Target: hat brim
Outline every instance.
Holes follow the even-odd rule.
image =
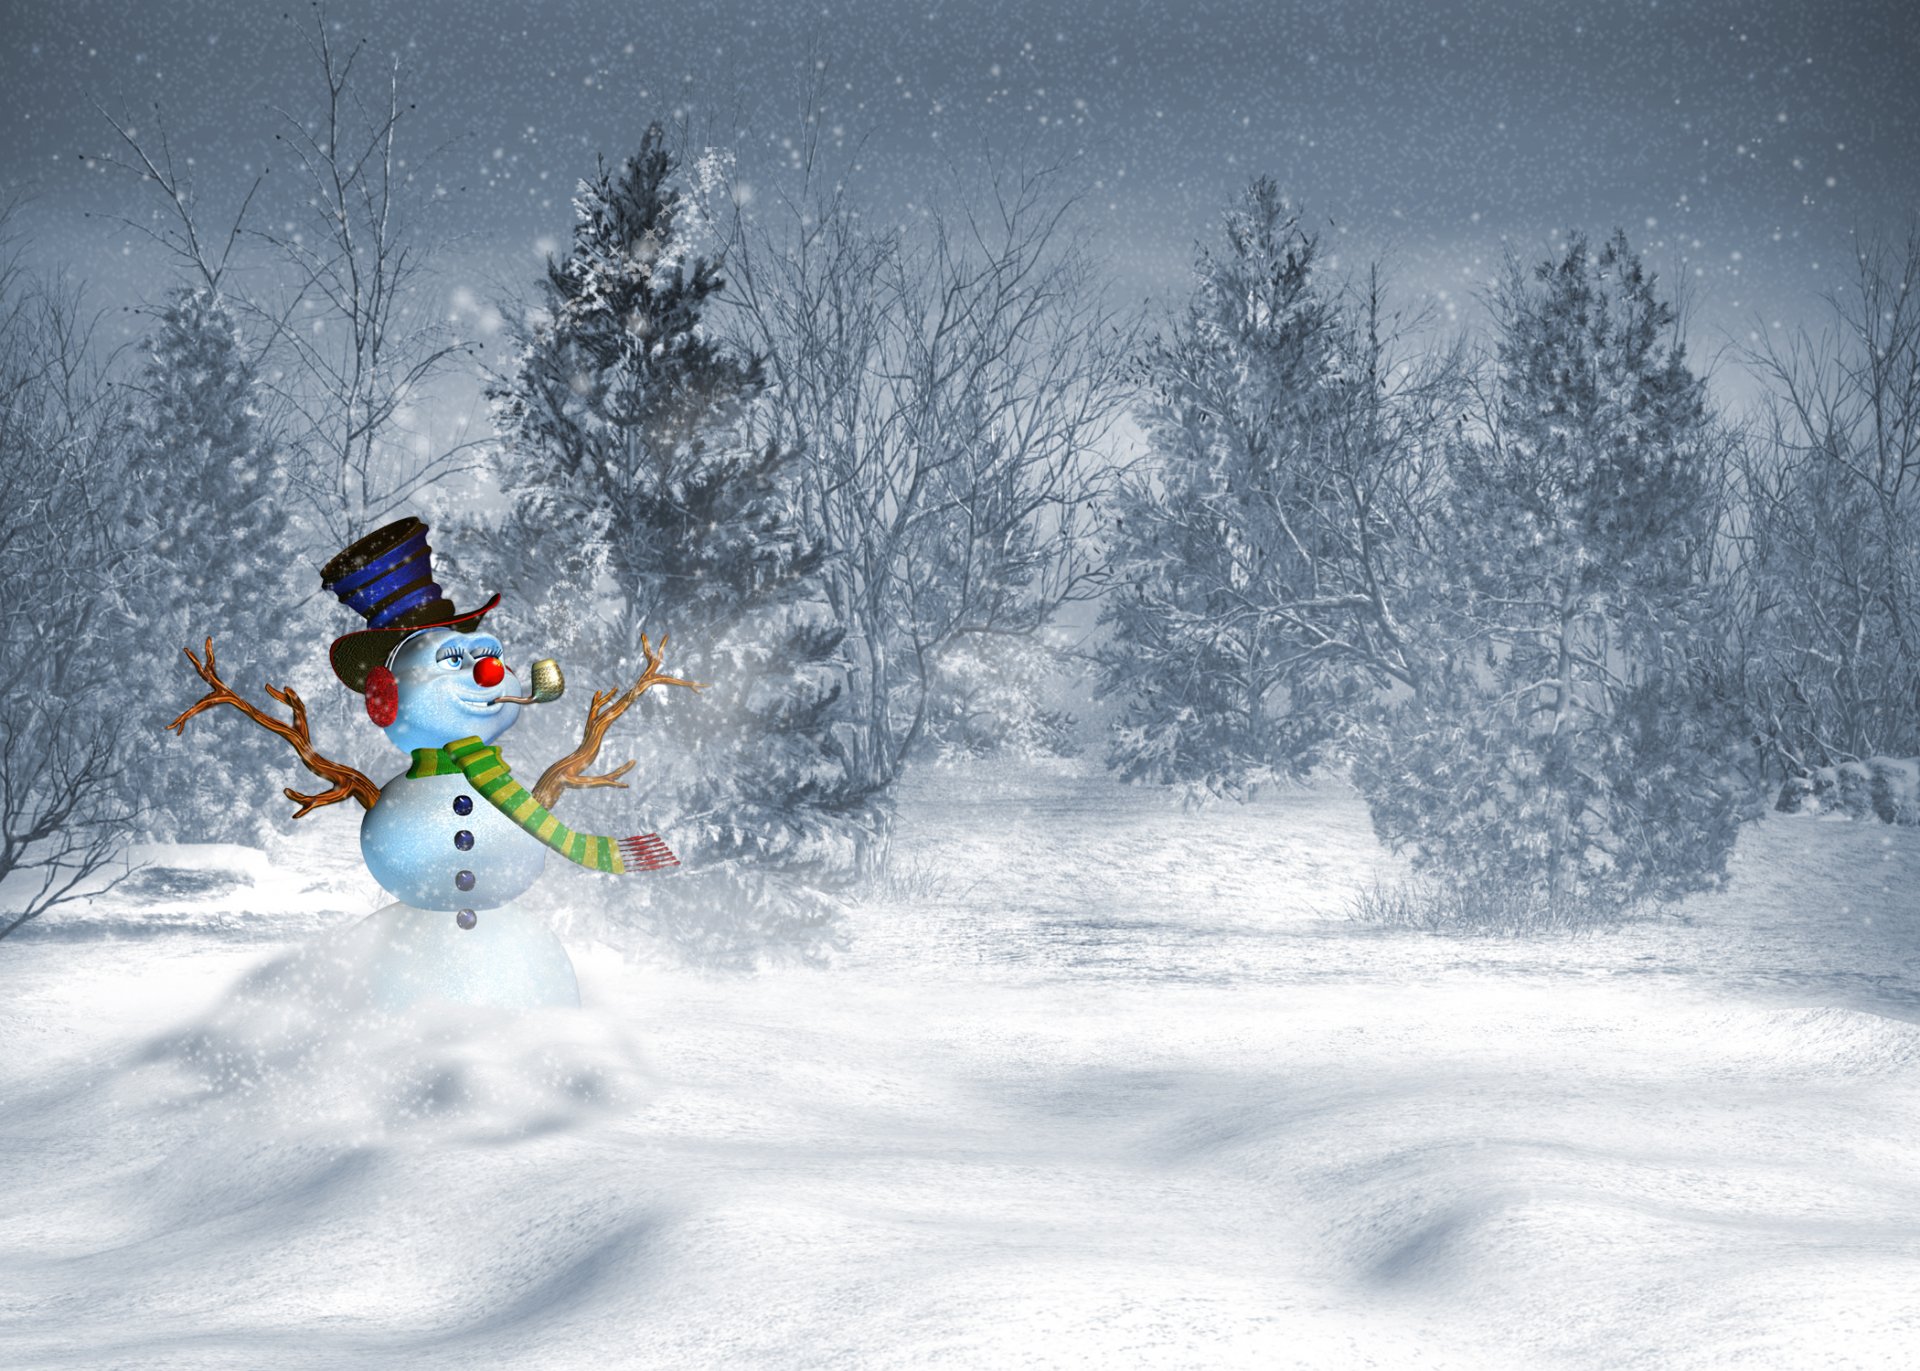
[[[368,675],[373,668],[383,664],[400,640],[425,629],[449,628],[464,632],[469,631],[487,614],[498,606],[501,597],[497,592],[482,607],[434,622],[398,627],[362,630],[336,639],[330,648],[330,662],[338,678],[356,692],[364,693]]]

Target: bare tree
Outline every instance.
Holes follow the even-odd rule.
[[[428,438],[406,426],[429,383],[472,348],[451,335],[429,301],[431,249],[417,225],[436,148],[408,164],[399,133],[414,106],[402,101],[403,70],[396,59],[375,82],[355,74],[367,52],[364,39],[341,51],[322,11],[317,10],[310,46],[324,92],[317,109],[304,115],[274,106],[275,138],[295,170],[289,203],[268,209],[264,226],[248,226],[269,172],[256,176],[223,231],[206,224],[191,174],[176,157],[161,109],[155,104],[150,130],[95,105],[118,138],[116,149],[81,156],[121,171],[152,187],[159,203],[147,217],[113,216],[116,222],[152,241],[172,259],[181,276],[238,316],[252,344],[251,364],[267,381],[272,413],[262,425],[299,451],[298,486],[330,546],[386,519],[426,487],[471,467],[465,442],[436,451]],[[264,292],[230,287],[247,263],[235,251],[249,241],[265,245],[277,288]]]
[[[466,442],[436,450],[426,435],[406,431],[408,415],[427,383],[472,349],[449,333],[428,301],[430,251],[418,229],[417,214],[433,152],[409,165],[401,153],[400,130],[414,107],[401,98],[403,71],[396,59],[377,82],[360,82],[354,71],[367,51],[364,40],[341,52],[321,14],[310,41],[325,91],[318,111],[308,118],[275,107],[279,133],[300,184],[298,210],[259,234],[291,270],[293,285],[273,307],[255,303],[275,345],[284,350],[283,366],[266,372],[298,422],[295,440],[306,450],[301,483],[316,519],[334,546],[387,519],[425,488],[472,466]]]
[[[844,738],[856,769],[876,791],[887,787],[923,733],[941,659],[964,643],[998,635],[1032,636],[1064,607],[1094,597],[1104,582],[1096,513],[1114,478],[1108,440],[1128,397],[1132,333],[1103,302],[1093,255],[1069,225],[1074,201],[1061,193],[1059,171],[994,168],[981,210],[929,215],[924,233],[870,230],[842,188],[817,192],[810,181],[779,204],[768,226],[737,218],[729,272],[745,344],[768,359],[774,398],[762,416],[772,441],[794,444],[806,454],[802,499],[808,523],[828,544],[828,590],[852,660],[851,725]]]
[[[7,664],[7,690],[0,694],[0,884],[7,892],[0,937],[85,892],[119,855],[132,813],[122,789],[121,710],[101,676],[129,623],[126,591],[132,563],[113,501],[121,485],[125,428],[75,288],[35,282],[10,254],[0,261],[0,656]]]
[[[6,904],[0,911],[0,939],[60,904],[111,889],[132,872],[124,867],[102,883],[96,880],[119,860],[132,812],[114,793],[123,775],[116,728],[110,716],[100,711],[65,712],[59,702],[35,697],[0,708],[0,881],[8,885]]]
[[[222,229],[194,186],[191,157],[178,157],[158,103],[140,126],[100,108],[118,143],[88,160],[117,170],[139,184],[140,202],[115,222],[150,239],[174,264],[165,293],[140,307],[151,320],[138,370],[129,380],[129,477],[125,489],[126,528],[140,542],[143,626],[154,640],[175,648],[216,632],[273,666],[299,658],[310,631],[286,609],[317,588],[298,553],[286,406],[261,383],[277,327],[235,296],[234,286],[249,266],[246,228],[267,173],[255,177]],[[129,771],[143,800],[146,833],[167,838],[250,840],[260,817],[256,807],[233,802],[246,778],[277,766],[279,758],[265,735],[230,740],[217,750],[199,735],[182,742],[165,731],[178,706],[165,689],[137,708]]]
[[[114,132],[122,147],[112,151],[78,154],[84,162],[106,165],[153,188],[162,204],[144,220],[118,214],[109,218],[152,242],[171,258],[180,274],[217,297],[245,230],[247,216],[268,173],[264,171],[254,178],[223,235],[209,231],[199,213],[192,175],[177,163],[160,104],[153,104],[154,128],[145,140],[128,115],[116,116],[95,101],[95,109]]]
[[[1920,219],[1897,242],[1875,237],[1861,247],[1850,287],[1828,298],[1833,317],[1826,333],[1762,345],[1747,358],[1773,390],[1756,436],[1744,453],[1740,493],[1753,653],[1746,680],[1749,712],[1761,744],[1788,775],[1881,753],[1920,753],[1920,298]]]

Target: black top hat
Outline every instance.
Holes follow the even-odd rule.
[[[369,671],[382,664],[405,636],[425,628],[446,627],[468,632],[500,602],[498,593],[476,610],[459,612],[433,578],[432,553],[426,537],[429,528],[418,518],[410,516],[362,537],[329,561],[321,572],[324,587],[369,621],[370,628],[343,636],[333,642],[329,658],[338,678],[355,691],[364,692]]]

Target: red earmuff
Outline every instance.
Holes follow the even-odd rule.
[[[368,717],[381,729],[389,726],[397,719],[398,707],[397,679],[386,666],[376,666],[369,671],[364,694]]]

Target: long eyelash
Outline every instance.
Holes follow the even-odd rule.
[[[447,644],[437,651],[435,661],[457,660],[465,655],[460,645],[454,644]]]

